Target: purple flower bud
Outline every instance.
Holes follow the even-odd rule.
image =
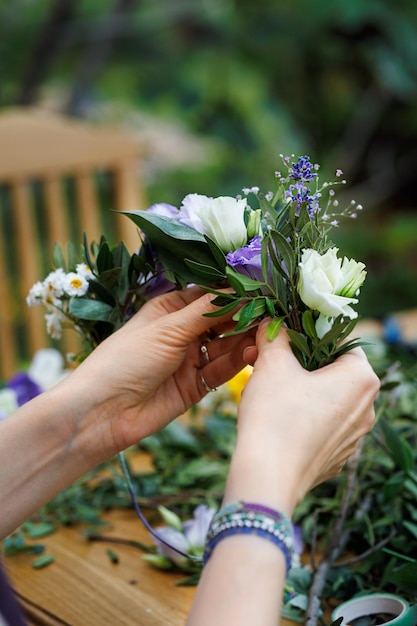
[[[226,256],[227,263],[238,273],[249,277],[254,280],[270,283],[272,279],[271,272],[271,262],[269,258],[268,276],[264,277],[262,270],[261,254],[262,246],[261,236],[256,236],[246,245],[233,252],[229,252]],[[261,288],[261,292],[265,295],[270,295],[270,289],[266,286]]]
[[[21,406],[27,402],[41,393],[42,389],[24,372],[19,372],[10,379],[6,385],[6,387],[13,390],[16,394],[18,405]]]
[[[262,273],[261,254],[262,245],[260,236],[257,236],[250,240],[248,244],[234,251],[230,252],[226,255],[226,261],[235,271],[252,279],[264,282],[264,278]]]

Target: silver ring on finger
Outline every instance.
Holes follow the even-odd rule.
[[[209,362],[210,364],[210,359],[207,346],[207,342],[203,342],[200,347],[200,354],[201,352],[203,366],[208,364]]]
[[[198,373],[201,384],[207,393],[212,392],[213,392],[217,390],[217,388],[214,388],[210,387],[205,379],[203,374],[201,370],[198,370]]]

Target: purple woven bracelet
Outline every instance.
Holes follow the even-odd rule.
[[[294,549],[294,536],[292,523],[285,515],[268,507],[259,504],[240,501],[225,506],[214,516],[207,534],[206,545],[203,560],[204,565],[208,561],[214,549],[222,539],[239,534],[253,534],[269,540],[280,548],[285,556],[287,573],[291,566]]]

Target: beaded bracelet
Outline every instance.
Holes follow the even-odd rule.
[[[203,561],[205,565],[217,544],[224,538],[238,534],[253,534],[269,540],[279,547],[285,555],[287,573],[290,569],[294,548],[294,534],[292,522],[282,513],[258,504],[239,501],[225,506],[216,513],[211,522],[207,535]]]

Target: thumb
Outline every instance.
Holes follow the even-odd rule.
[[[277,367],[279,362],[287,367],[296,367],[297,369],[302,367],[294,355],[290,344],[290,340],[285,327],[282,326],[277,336],[272,340],[268,338],[267,329],[270,319],[265,319],[260,323],[256,337],[256,345],[258,352],[258,356],[263,355],[273,359]]]
[[[188,339],[193,339],[197,337],[212,328],[231,319],[233,312],[217,317],[206,317],[205,314],[215,312],[220,308],[212,303],[213,297],[212,293],[206,293],[180,310],[169,315],[170,323],[175,324],[176,328]]]

